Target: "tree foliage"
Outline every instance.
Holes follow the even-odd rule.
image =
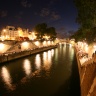
[[[89,28],[96,27],[96,0],[74,0],[75,4],[77,8],[78,13],[77,20],[77,21],[81,26],[85,28]]]
[[[39,39],[39,37],[42,38],[42,36],[46,33],[47,25],[46,23],[41,23],[43,24],[37,24],[34,29],[36,32],[38,36]]]
[[[52,38],[56,37],[56,33],[57,34],[54,27],[51,27],[47,28],[46,34]]]
[[[96,0],[74,0],[74,2],[77,8],[78,13],[76,21],[80,24],[80,27],[77,32],[73,35],[70,37],[73,38],[74,37],[77,41],[80,40],[84,40],[86,37],[86,39],[89,43],[93,42],[96,36]]]
[[[50,36],[51,40],[52,38],[56,38],[56,31],[54,27],[47,27],[47,24],[45,23],[40,23],[42,24],[37,24],[34,28],[35,32],[36,31],[38,39],[39,38],[43,38],[43,36],[46,36],[44,35]]]

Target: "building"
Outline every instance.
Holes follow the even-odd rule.
[[[15,40],[16,38],[21,36],[22,37],[28,37],[28,29],[23,29],[19,27],[20,28],[16,28],[13,26],[6,26],[6,28],[4,28],[1,32],[1,36],[2,40]]]
[[[7,40],[5,39],[10,40],[15,40],[15,38],[19,36],[19,33],[17,29],[13,26],[6,26],[6,28],[5,28],[1,31],[1,35],[2,39]]]

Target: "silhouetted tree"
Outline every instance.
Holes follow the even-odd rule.
[[[55,29],[56,28],[52,27],[47,28],[47,24],[45,23],[40,23],[42,24],[37,24],[34,29],[36,31],[38,39],[42,39],[44,37],[42,36],[48,35],[46,36],[50,36],[51,39],[54,38],[52,39],[56,38],[56,34],[57,34]]]

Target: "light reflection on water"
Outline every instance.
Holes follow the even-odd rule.
[[[37,54],[35,58],[36,69],[40,69],[41,63],[41,61],[40,54]]]
[[[31,66],[31,61],[30,63],[29,59],[25,59],[23,65],[24,70],[26,75],[30,75],[31,73],[31,69],[32,71]]]
[[[48,90],[52,90],[54,91],[57,87],[57,90],[60,86],[62,84],[66,81],[63,80],[67,80],[64,78],[67,78],[68,79],[71,73],[70,72],[72,71],[68,71],[69,69],[71,70],[70,64],[72,63],[68,61],[65,60],[71,59],[72,61],[74,54],[74,50],[72,50],[71,46],[70,48],[64,44],[64,46],[60,45],[60,48],[53,49],[43,52],[39,54],[37,54],[27,57],[24,58],[16,61],[17,62],[9,62],[9,65],[5,67],[6,66],[1,67],[3,66],[0,67],[1,75],[0,80],[2,77],[2,79],[5,86],[4,85],[5,90],[8,89],[12,91],[13,90],[18,90],[19,87],[23,86],[31,86],[33,92],[35,84],[33,83],[35,82],[36,84],[37,85],[39,85],[41,91],[39,92],[42,92],[42,88],[46,87],[45,88],[43,91],[45,90],[46,90],[45,92],[49,91],[48,95],[50,92],[53,92]],[[17,81],[14,81],[16,77],[17,75]],[[15,73],[16,75],[16,76],[14,74],[13,76],[10,74]],[[48,78],[50,78],[50,76],[53,81],[52,81]],[[38,86],[37,86],[36,87],[36,91],[38,88]],[[30,84],[29,82],[32,82],[31,85]],[[52,74],[55,73],[55,76]],[[50,81],[45,81],[45,80],[49,80]],[[48,82],[49,82],[49,84],[45,83]],[[48,96],[46,95],[41,95],[44,96]],[[17,66],[13,66],[17,64]],[[1,80],[0,81],[0,85],[1,84]],[[40,81],[40,83],[38,81],[39,79]],[[35,95],[33,96],[37,96],[39,95]],[[44,84],[43,85],[43,80],[44,82]],[[34,80],[38,80],[37,81],[36,81]],[[53,85],[55,86],[51,86],[52,85]],[[51,87],[49,88],[50,85]],[[1,87],[0,90],[2,89]],[[38,91],[37,93],[39,94]],[[66,57],[67,55],[67,59]],[[13,77],[14,79],[12,79]],[[28,83],[29,85],[27,85]],[[51,77],[52,76],[54,77]],[[40,84],[41,83],[41,86]],[[51,83],[53,84],[50,84]],[[5,88],[6,87],[8,88]],[[30,88],[29,89],[30,91]]]
[[[50,69],[52,61],[51,63],[51,51],[49,50],[48,52],[44,52],[43,55],[43,68],[47,71]]]
[[[1,71],[1,75],[4,82],[7,88],[7,89],[14,90],[15,88],[14,84],[13,86],[12,84],[12,80],[9,72],[7,68],[5,66],[3,67],[2,67]]]
[[[53,57],[54,54],[54,49],[51,49],[51,53]]]
[[[34,62],[33,62],[29,59],[28,58],[23,60],[21,65],[23,69],[23,71],[26,75],[22,78],[21,79],[19,82],[22,84],[26,83],[28,80],[28,78],[33,78],[34,76],[39,77],[41,77],[40,71],[45,70],[45,75],[49,77],[50,73],[50,69],[52,65],[52,59],[54,55],[55,57],[56,62],[58,59],[58,49],[55,49],[55,52],[54,49],[50,49],[52,50],[49,50],[45,52],[43,52],[42,57],[41,54],[36,54],[35,57]],[[16,88],[16,84],[17,85],[19,84],[15,83],[12,85],[12,79],[10,75],[10,71],[7,70],[7,67],[2,67],[2,71],[1,72],[3,80],[7,86],[8,89],[12,90]],[[34,71],[33,73],[32,71],[32,64],[35,64]],[[62,48],[60,44],[60,46],[60,51],[63,51],[61,50]],[[42,59],[43,60],[41,65],[41,57]]]

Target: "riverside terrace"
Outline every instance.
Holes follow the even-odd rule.
[[[3,41],[5,42],[1,42],[0,45],[0,63],[6,62],[12,60],[26,56],[36,53],[48,50],[56,47],[57,43],[56,45],[56,42],[50,41],[43,41],[45,42],[35,41],[36,42],[28,41],[19,42],[13,41]]]
[[[79,72],[80,80],[81,92],[81,96],[96,96],[96,52],[95,54],[96,50],[92,51],[91,47],[89,45],[90,50],[89,48],[90,52],[88,51],[90,53],[86,54],[85,53],[84,47],[83,49],[82,50],[81,45],[79,46],[80,45],[75,45],[75,50],[77,59]],[[83,46],[85,47],[87,46]]]

